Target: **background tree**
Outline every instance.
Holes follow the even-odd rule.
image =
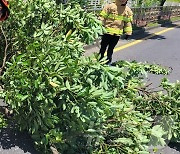
[[[164,6],[164,5],[166,1],[167,0],[160,0],[160,6]]]
[[[159,6],[163,6],[165,4],[166,0],[150,0],[152,1],[148,0],[132,0],[133,4],[133,6],[139,7],[144,6],[157,6],[155,5]]]

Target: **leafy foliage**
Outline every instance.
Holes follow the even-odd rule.
[[[7,126],[7,122],[2,113],[0,111],[0,129],[6,127]]]
[[[93,21],[97,19],[90,13],[85,13],[83,9],[78,5],[73,4],[73,9],[71,5],[66,5],[64,9],[64,5],[56,5],[55,1],[50,2],[45,0],[43,1],[39,0],[33,1],[26,1],[20,0],[18,1],[11,1],[11,14],[13,14],[9,19],[2,24],[3,31],[6,35],[6,39],[4,39],[3,33],[0,33],[1,43],[0,50],[3,51],[1,54],[3,54],[6,47],[8,48],[7,53],[7,60],[9,60],[13,55],[17,53],[26,52],[28,45],[35,42],[38,38],[41,42],[45,36],[50,35],[51,37],[58,36],[64,37],[63,39],[67,41],[71,37],[76,40],[78,40],[82,38],[86,38],[84,42],[88,44],[92,42],[102,31],[98,26],[100,23],[98,20],[95,24]],[[92,27],[94,29],[88,29],[88,27]],[[56,41],[61,38],[56,37]],[[65,37],[67,33],[67,38]],[[6,43],[7,40],[7,45]]]
[[[163,4],[161,3],[167,0],[132,0],[132,5],[135,7],[147,7],[156,6],[160,6],[160,4]]]
[[[103,30],[100,23],[93,14],[88,13],[81,9],[79,5],[56,5],[55,1],[41,0],[28,1],[20,0],[15,4],[12,0],[12,14],[14,14],[4,26],[9,43],[8,53],[16,53],[7,64],[6,70],[3,76],[5,99],[14,112],[15,118],[21,130],[29,131],[37,146],[42,149],[43,153],[48,153],[51,148],[55,148],[62,153],[133,153],[147,153],[148,148],[148,144],[156,140],[158,144],[165,144],[164,139],[165,131],[162,124],[155,125],[151,122],[156,122],[155,116],[162,116],[176,115],[175,124],[171,126],[171,136],[177,137],[178,132],[174,133],[179,127],[179,109],[175,110],[174,106],[178,107],[179,93],[179,84],[170,84],[164,79],[161,86],[167,91],[167,94],[147,91],[147,86],[143,79],[144,74],[148,72],[159,74],[167,74],[168,70],[157,65],[152,65],[133,62],[120,61],[111,67],[104,65],[105,61],[99,62],[96,54],[89,57],[83,57],[84,50],[82,45],[92,42]],[[8,31],[11,26],[13,31]],[[169,85],[173,91],[168,88]],[[155,135],[159,132],[158,136]]]

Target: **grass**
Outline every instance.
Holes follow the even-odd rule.
[[[159,25],[158,22],[152,22],[148,23],[146,27],[154,27]]]
[[[171,20],[172,21],[176,21],[180,20],[180,16],[176,17],[172,17]],[[179,0],[179,1],[180,1],[180,0]]]
[[[160,24],[170,23],[175,21],[179,21],[180,20],[180,16],[178,17],[171,17],[171,19],[169,20],[162,20],[148,23],[146,27],[154,27],[159,25]],[[143,28],[141,27],[136,27],[134,24],[133,29],[134,30],[138,30]],[[180,0],[179,0],[179,1],[180,1]]]
[[[180,0],[167,0],[167,2],[179,2],[180,4]]]

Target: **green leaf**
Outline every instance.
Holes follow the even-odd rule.
[[[151,135],[156,136],[154,137],[160,138],[164,135],[166,134],[166,133],[161,126],[162,125],[157,125],[153,127],[151,133]]]
[[[63,110],[66,110],[66,104],[63,104]]]
[[[133,141],[129,138],[119,138],[115,140],[112,142],[118,143],[122,143],[126,145],[134,145]]]
[[[87,84],[88,82],[91,86],[92,85],[92,81],[89,77],[87,80]]]
[[[107,73],[109,77],[111,81],[112,80],[113,80],[115,76],[108,72]]]
[[[91,133],[95,133],[97,131],[94,129],[88,129],[87,132]]]
[[[65,82],[67,89],[70,89],[70,85],[68,80],[66,80],[66,84]]]
[[[96,106],[97,104],[97,102],[89,102],[87,103],[93,106]]]

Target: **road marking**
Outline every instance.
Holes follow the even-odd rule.
[[[116,52],[129,47],[137,44],[142,42],[143,41],[153,37],[160,34],[164,33],[173,29],[177,27],[179,27],[179,25],[174,27],[168,28],[163,30],[150,35],[141,39],[142,40],[137,40],[130,43],[124,45],[120,47],[115,48],[114,51],[115,52]]]

